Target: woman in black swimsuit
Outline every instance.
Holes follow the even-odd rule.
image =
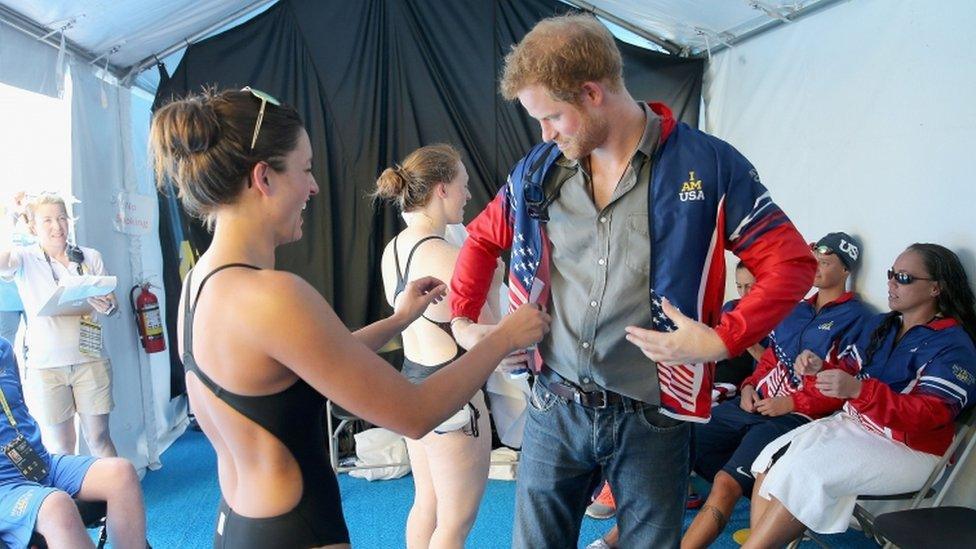
[[[319,191],[311,171],[312,153],[309,139],[296,112],[263,93],[247,88],[177,100],[156,111],[151,130],[151,143],[159,181],[173,181],[187,210],[204,219],[214,230],[213,242],[186,280],[179,330],[189,396],[200,424],[216,450],[222,498],[214,540],[218,548],[347,546],[349,538],[342,515],[337,484],[328,464],[321,421],[325,397],[370,422],[418,439],[470,400],[501,358],[540,339],[548,327],[548,315],[527,307],[513,315],[479,345],[420,385],[410,384],[374,353],[445,294],[444,284],[430,277],[409,283],[393,315],[351,334],[318,292],[298,276],[273,269],[275,247],[301,238],[304,205]]]
[[[383,279],[388,302],[395,306],[408,282],[430,276],[443,280],[451,279],[459,248],[444,238],[447,226],[462,223],[464,207],[470,197],[467,172],[457,151],[448,144],[424,146],[408,155],[401,164],[385,170],[377,180],[375,196],[396,204],[403,213],[408,226],[387,245],[382,258]],[[407,439],[415,492],[406,527],[406,545],[408,549],[422,548],[461,549],[474,523],[487,481],[491,447],[490,423],[483,392],[479,391],[451,425],[441,426],[418,440]],[[449,364],[465,351],[455,342],[450,326],[451,313],[448,302],[430,305],[423,315],[403,332],[404,360],[402,373],[410,382],[419,383]],[[480,321],[492,324],[497,323],[497,312],[485,310]],[[496,294],[489,302],[499,302]],[[493,290],[500,286],[500,276]]]

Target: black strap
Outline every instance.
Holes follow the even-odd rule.
[[[183,285],[183,354],[185,358],[188,354],[191,361],[183,360],[183,366],[188,367],[187,363],[192,361],[193,355],[193,318],[196,314],[197,308],[197,302],[200,301],[200,295],[203,291],[203,288],[211,277],[219,272],[232,267],[243,267],[260,271],[262,268],[244,263],[229,263],[226,265],[222,265],[211,271],[200,282],[200,286],[197,290],[197,294],[192,306],[190,304],[190,288],[193,277],[193,270],[191,269],[186,275],[186,281]],[[195,360],[192,369],[202,374],[196,366]]]
[[[397,283],[393,298],[395,299],[404,291],[409,276],[409,272],[413,256],[418,247],[423,243],[429,240],[436,239],[445,240],[443,237],[435,235],[425,237],[417,241],[409,251],[406,264],[403,270],[401,271],[397,246],[398,235],[394,240],[393,245],[397,276]]]

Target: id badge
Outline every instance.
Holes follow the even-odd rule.
[[[81,318],[80,326],[79,351],[84,355],[95,358],[100,358],[102,349],[102,327],[98,322],[86,316]]]
[[[45,478],[48,474],[48,469],[38,453],[28,442],[22,434],[18,434],[14,439],[2,448],[3,452],[14,465],[21,474],[28,480],[34,482],[39,482]]]

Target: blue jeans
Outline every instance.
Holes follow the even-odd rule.
[[[576,548],[582,519],[591,494],[604,475],[609,482],[617,504],[616,517],[620,532],[619,547],[678,547],[681,536],[689,470],[690,425],[661,415],[657,407],[630,400],[601,409],[591,408],[562,399],[549,391],[542,382],[536,381],[533,387],[518,468],[513,548]]]

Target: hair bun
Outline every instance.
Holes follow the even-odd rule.
[[[386,168],[377,179],[375,195],[386,200],[396,200],[400,198],[407,186],[406,173],[396,164],[394,167]]]
[[[171,112],[171,130],[169,134],[171,148],[176,154],[185,156],[205,152],[217,144],[221,132],[218,116],[208,98],[198,97],[177,102],[173,104],[174,108]]]

